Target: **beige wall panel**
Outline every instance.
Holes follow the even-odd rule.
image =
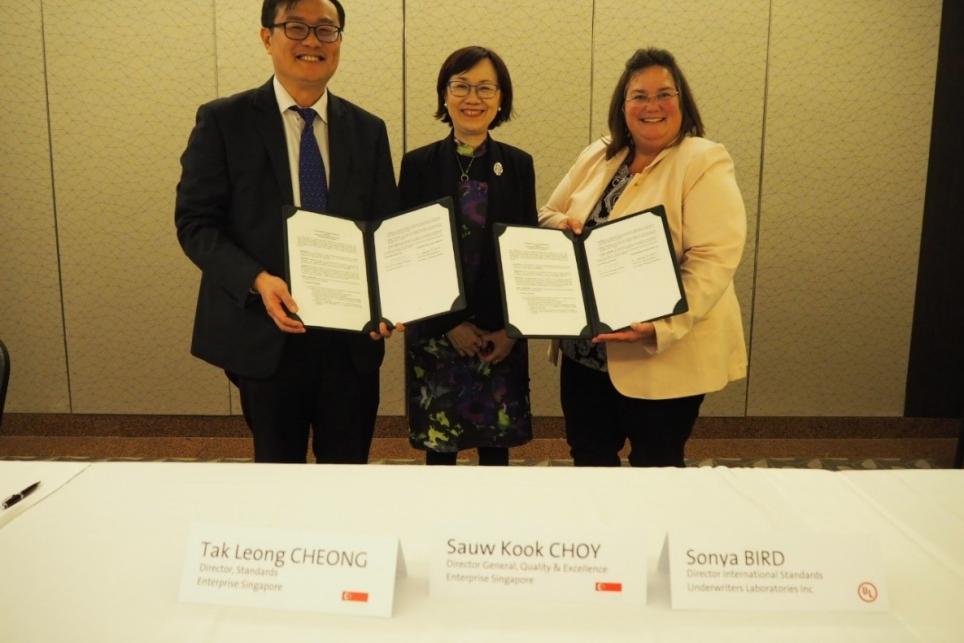
[[[898,416],[902,414],[926,176],[940,18],[940,1],[852,3],[775,1],[773,9],[759,251],[749,403],[750,415]]]
[[[70,407],[64,344],[47,118],[41,4],[36,1],[0,4],[0,32],[8,52],[0,62],[0,75],[4,80],[0,93],[4,113],[0,121],[0,140],[4,141],[4,165],[0,177],[0,293],[0,337],[11,352],[12,372],[5,410],[9,412],[68,412]]]
[[[229,386],[230,398],[230,414],[235,415],[242,415],[242,410],[239,391],[237,387],[232,385]]]
[[[380,371],[380,402],[378,411],[379,415],[405,415],[404,356],[404,339],[402,335],[398,335],[393,339],[389,339],[386,344],[386,352],[383,364]]]
[[[406,5],[406,117],[408,150],[447,136],[449,127],[432,118],[436,108],[435,85],[439,68],[447,55],[459,47],[475,44],[491,47],[505,60],[513,79],[515,116],[493,132],[494,137],[528,151],[534,156],[537,184],[537,200],[542,203],[568,169],[575,154],[588,143],[592,0],[562,3],[551,0],[535,0],[522,3],[505,0],[480,3],[428,0],[407,0]],[[532,401],[533,412],[538,415],[559,415],[558,390],[558,371],[545,362],[545,342],[532,342],[530,350]]]
[[[628,58],[637,48],[658,47],[671,51],[686,75],[703,119],[707,138],[723,143],[733,157],[748,216],[748,234],[744,258],[734,281],[743,312],[744,331],[749,342],[750,332],[755,236],[758,205],[761,145],[765,88],[769,2],[765,0],[681,0],[670,3],[653,0],[595,0],[592,122],[593,139],[608,133],[608,110],[613,90]],[[701,410],[703,416],[744,415],[747,382],[743,380],[730,385],[721,392],[708,396]]]
[[[217,92],[219,96],[227,96],[262,85],[273,75],[271,59],[265,50],[260,38],[260,25],[261,3],[256,3],[249,0],[215,0],[215,28],[217,83]]]
[[[396,170],[403,152],[402,19],[402,0],[353,0],[345,3],[346,19],[339,67],[331,82],[332,92],[379,116],[386,122]],[[271,62],[260,40],[260,5],[246,0],[216,0],[218,93],[224,96],[261,85],[269,79],[273,72]],[[379,413],[383,415],[404,415],[403,351],[399,340],[388,340],[385,360],[381,372],[381,401]],[[236,395],[232,394],[232,411],[239,414],[240,408]]]
[[[81,12],[70,0],[48,0],[44,2],[52,136],[73,412],[142,413],[227,413],[229,397],[223,375],[188,355],[198,274],[177,245],[173,223],[174,188],[179,176],[178,159],[187,140],[196,106],[214,95],[214,49],[212,5],[188,0],[149,3],[120,0],[109,3],[88,3]]]
[[[548,362],[547,354],[550,344],[549,340],[529,340],[530,382],[530,401],[533,414],[537,416],[562,416],[559,387],[559,368]]]

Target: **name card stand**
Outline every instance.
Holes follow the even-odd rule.
[[[496,531],[485,525],[462,525],[454,527],[449,523],[438,526],[430,551],[430,591],[433,597],[471,597],[506,600],[518,605],[521,600],[646,604],[646,564],[644,542],[636,535],[605,534],[561,529],[550,533],[541,528],[521,526]]]
[[[397,538],[274,529],[195,524],[191,528],[178,600],[186,602],[389,617],[392,613],[396,580],[406,575],[404,558]]]
[[[879,612],[888,610],[888,600],[878,544],[874,536],[793,532],[723,532],[702,530],[669,532],[665,538],[659,564],[661,572],[669,572],[672,609],[820,611],[842,611]]]

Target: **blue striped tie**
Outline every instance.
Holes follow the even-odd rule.
[[[317,141],[315,137],[312,124],[317,114],[312,108],[291,107],[301,116],[305,123],[300,142],[299,177],[302,208],[315,211],[324,211],[327,206],[328,190],[324,164]]]

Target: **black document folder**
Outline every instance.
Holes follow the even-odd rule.
[[[299,309],[295,317],[307,326],[367,333],[377,329],[379,322],[386,322],[391,327],[400,322],[407,323],[463,309],[466,303],[452,201],[446,198],[376,221],[357,221],[326,213],[313,212],[289,206],[284,207],[285,260],[286,280]]]
[[[627,328],[631,323],[651,321],[688,311],[680,272],[663,206],[659,205],[585,230],[579,235],[563,230],[503,224],[495,224],[494,229],[507,332],[511,337],[586,338]]]

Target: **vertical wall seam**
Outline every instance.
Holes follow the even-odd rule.
[[[595,71],[594,67],[595,63],[594,59],[595,51],[595,32],[596,0],[592,0],[591,7],[590,51],[589,64],[590,64],[589,75],[589,110],[588,133],[586,145],[592,144],[593,138],[592,130],[593,126],[594,81]]]
[[[213,41],[214,51],[213,61],[214,65],[214,81],[215,97],[220,97],[219,70],[219,57],[217,22],[217,0],[211,0]]]
[[[217,0],[211,0],[212,20],[213,58],[214,97],[219,99],[220,95],[219,72],[219,54],[218,41],[217,18]],[[226,387],[228,415],[234,415],[233,400],[231,393],[231,383],[226,377],[225,382]]]
[[[401,107],[402,125],[402,155],[408,151],[407,130],[407,24],[407,4],[406,0],[402,0],[401,5],[402,10],[401,57],[401,64],[402,68],[401,72],[402,88],[401,99],[402,103]]]
[[[68,412],[73,414],[73,407],[71,377],[67,336],[67,326],[64,283],[61,247],[59,236],[59,223],[55,174],[50,101],[50,90],[47,59],[46,30],[44,3],[40,0],[40,18],[44,92],[48,140],[48,153],[51,182],[51,199],[53,214],[55,245],[62,325],[63,333],[64,358],[68,401]]]
[[[757,212],[753,253],[753,267],[750,308],[749,333],[747,340],[747,374],[744,409],[744,417],[749,416],[749,403],[751,387],[752,358],[756,308],[757,280],[759,266],[761,221],[763,217],[762,208],[764,177],[768,98],[770,67],[770,50],[772,35],[773,0],[768,3],[768,20],[763,96],[759,169],[757,203]]]

